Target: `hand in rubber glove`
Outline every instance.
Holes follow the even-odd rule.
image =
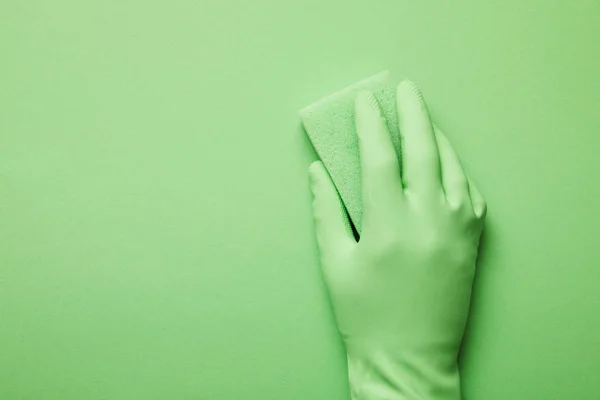
[[[368,92],[361,92],[356,98],[355,119],[361,158],[363,209],[363,227],[359,243],[355,241],[341,201],[333,183],[321,162],[312,163],[309,171],[314,198],[313,209],[323,272],[329,291],[338,327],[346,347],[352,400],[461,399],[457,357],[467,319],[479,240],[487,207],[480,193],[465,175],[458,158],[444,135],[432,125],[423,97],[414,82],[405,81],[398,86],[397,106],[402,142],[402,167],[398,162],[385,121],[376,99]]]

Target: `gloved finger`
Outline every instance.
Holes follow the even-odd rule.
[[[405,80],[397,87],[397,109],[400,132],[402,139],[402,179],[405,189],[414,192],[428,192],[441,190],[441,180],[439,156],[434,131],[426,104],[419,88],[413,81]]]
[[[459,206],[468,201],[470,204],[469,191],[469,187],[468,180],[464,172],[461,162],[446,136],[441,130],[434,125],[434,130],[440,157],[442,179],[442,183],[447,203],[453,206]]]
[[[474,182],[468,177],[470,195],[473,208],[475,214],[478,219],[484,219],[487,213],[487,204],[479,190],[476,186]]]
[[[309,168],[309,179],[311,188],[313,195],[313,215],[315,222],[315,226],[317,239],[321,252],[335,251],[341,246],[356,243],[352,231],[345,209],[336,189],[325,167],[321,161],[316,161],[311,164]]]
[[[402,193],[401,188],[400,166],[386,122],[378,102],[374,95],[367,91],[362,91],[357,95],[355,103],[355,122],[358,139],[361,163],[362,183],[363,219],[367,221],[376,210],[387,211],[385,204],[392,204],[398,199],[397,195]]]

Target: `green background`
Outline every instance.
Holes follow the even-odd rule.
[[[460,1],[266,0],[74,1],[8,0],[0,3],[0,399],[278,399],[331,400],[348,398],[344,354],[336,333],[317,263],[306,168],[315,157],[300,127],[297,110],[324,95],[387,68],[420,83],[439,127],[445,130],[488,201],[489,215],[462,362],[465,400],[597,399],[600,392],[600,264],[599,259],[600,197],[600,4],[596,0]]]

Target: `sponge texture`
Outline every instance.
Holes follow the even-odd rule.
[[[360,158],[359,150],[354,121],[354,101],[358,92],[365,89],[371,91],[377,98],[387,122],[395,149],[400,160],[401,154],[401,141],[398,126],[396,108],[396,83],[389,71],[384,71],[371,77],[356,83],[326,97],[300,110],[300,117],[305,130],[313,146],[329,173],[345,206],[350,218],[360,235],[362,224],[362,200]]]

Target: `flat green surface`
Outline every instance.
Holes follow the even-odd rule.
[[[483,2],[405,1],[242,1],[41,0],[0,2],[0,399],[84,399],[347,400],[345,363],[317,263],[306,168],[314,156],[301,130],[297,110],[324,95],[386,68],[419,83],[428,99],[436,122],[447,134],[489,203],[488,223],[463,362],[465,400],[597,399],[600,392],[600,263],[598,254],[600,145],[600,5],[596,0]]]

